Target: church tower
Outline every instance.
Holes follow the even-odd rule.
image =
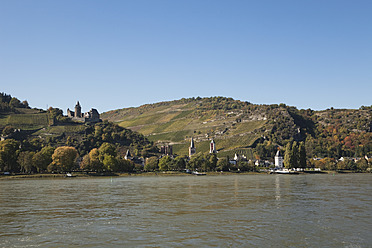
[[[189,157],[190,157],[194,154],[196,153],[196,148],[195,147],[193,138],[191,138],[191,143],[189,149]]]
[[[75,107],[75,117],[81,118],[82,116],[81,111],[81,107],[79,101],[78,101]]]
[[[213,139],[212,140],[210,144],[210,153],[216,153],[215,143]]]

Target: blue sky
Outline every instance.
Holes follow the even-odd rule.
[[[358,108],[362,105],[368,106],[372,104],[372,1],[316,0],[225,0],[117,0],[65,0],[61,1],[45,0],[0,0],[0,91],[5,92],[22,100],[27,100],[32,107],[45,108],[51,106],[63,109],[73,108],[77,100],[81,101],[84,112],[93,107],[102,112],[114,109],[137,106],[148,103],[192,97],[224,96],[259,104],[283,103],[300,108],[317,110],[329,108]]]

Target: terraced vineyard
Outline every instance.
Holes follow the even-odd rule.
[[[47,113],[41,113],[40,111],[29,109],[21,109],[16,113],[4,114],[0,115],[0,126],[11,126],[18,129],[28,130],[32,130],[41,128],[49,125],[50,121],[49,117]]]
[[[250,148],[255,141],[262,136],[261,128],[265,129],[266,119],[261,116],[258,117],[253,111],[251,115],[246,115],[244,110],[202,109],[199,106],[205,106],[204,100],[186,101],[181,101],[166,102],[149,105],[145,105],[138,108],[133,108],[111,111],[101,115],[102,118],[117,122],[120,126],[142,133],[150,140],[159,145],[164,144],[171,144],[173,147],[173,152],[179,155],[187,155],[191,137],[194,138],[198,152],[207,152],[209,148],[210,139],[215,139],[217,150],[222,154],[233,154],[238,151],[251,155]]]

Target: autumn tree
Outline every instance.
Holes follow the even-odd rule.
[[[82,160],[80,164],[80,169],[88,171],[89,170],[91,170],[90,165],[90,158],[88,153],[87,155],[83,156]]]
[[[103,162],[101,162],[100,158],[101,158],[99,150],[97,148],[93,148],[88,154],[84,156],[82,161],[80,165],[80,168],[84,170],[93,171],[97,171],[99,172],[103,170]]]
[[[69,171],[73,170],[76,164],[76,160],[78,156],[78,154],[77,150],[73,147],[65,146],[60,147],[56,148],[52,156],[52,162],[50,166],[48,166],[48,170],[51,171],[60,171],[58,172],[65,171]]]
[[[8,140],[0,141],[0,170],[5,171],[18,171],[18,166],[17,159],[19,151],[19,142],[16,141],[12,139],[6,139]]]
[[[39,173],[47,170],[48,165],[52,162],[52,156],[54,152],[55,149],[53,147],[47,146],[45,147],[43,147],[39,152],[35,153],[32,159],[33,164],[36,168]]]
[[[367,171],[367,170],[369,166],[368,167],[368,163],[367,159],[363,158],[359,160],[356,163],[356,167],[358,171],[363,172]]]

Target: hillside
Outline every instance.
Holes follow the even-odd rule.
[[[108,112],[102,114],[102,118],[119,123],[119,125],[144,134],[148,139],[158,144],[171,144],[175,153],[182,155],[188,154],[188,148],[191,136],[197,142],[199,151],[208,150],[208,144],[212,138],[216,140],[218,149],[225,152],[234,149],[245,149],[250,147],[261,135],[259,129],[265,126],[267,118],[259,113],[253,113],[248,117],[243,116],[244,111],[240,109],[236,109],[232,106],[225,110],[215,106],[210,110],[205,99],[183,99],[183,100],[146,105],[136,108],[125,109]],[[244,106],[250,104],[239,102]]]
[[[63,110],[51,107],[47,110],[37,109],[31,109],[25,100],[23,104],[19,100],[4,93],[0,93],[0,132],[2,139],[13,139],[19,141],[23,150],[30,151],[39,151],[42,147],[49,146],[55,147],[62,146],[74,146],[78,151],[80,156],[83,156],[94,148],[98,148],[104,143],[108,143],[116,145],[120,153],[125,153],[128,148],[138,152],[144,151],[151,152],[158,152],[153,147],[151,142],[142,135],[109,122],[102,122],[94,124],[87,124],[75,122],[63,115]]]
[[[308,141],[307,151],[312,156],[325,156],[354,155],[357,150],[362,147],[361,153],[371,153],[371,107],[365,107],[358,110],[338,110],[332,109],[321,111],[301,110],[281,104],[277,105],[258,105],[222,97],[213,97],[209,98],[192,98],[144,105],[137,108],[129,108],[110,111],[102,114],[101,118],[117,123],[121,126],[141,133],[149,139],[159,145],[164,144],[173,144],[173,152],[180,155],[187,155],[191,136],[195,140],[198,152],[207,152],[210,139],[215,139],[217,149],[220,155],[231,155],[235,153],[244,154],[249,157],[259,154],[257,147],[267,149],[260,157],[270,157],[278,147],[283,147],[288,142],[293,140],[302,141]],[[352,144],[348,144],[345,140],[351,139]],[[332,151],[339,149],[342,151]]]

